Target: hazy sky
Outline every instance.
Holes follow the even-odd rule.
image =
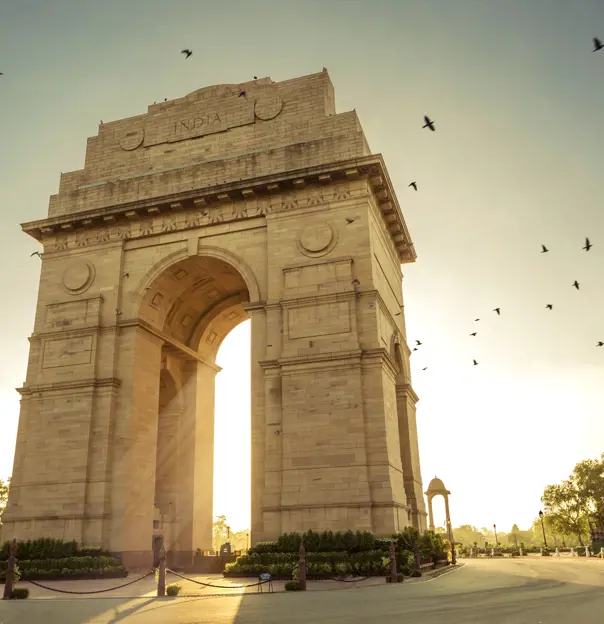
[[[179,97],[204,86],[247,81],[255,75],[279,81],[328,68],[335,87],[338,113],[356,108],[373,152],[383,153],[418,253],[418,262],[403,268],[408,340],[422,339],[424,346],[412,356],[413,384],[419,396],[418,423],[424,486],[436,473],[451,491],[452,522],[509,529],[513,522],[526,527],[538,513],[543,486],[566,477],[576,462],[604,451],[604,349],[594,345],[604,338],[604,51],[591,53],[593,36],[604,38],[603,0],[320,0],[159,1],[155,0],[3,0],[0,6],[0,144],[0,237],[2,354],[0,358],[0,477],[10,475],[19,404],[15,390],[24,381],[40,268],[36,242],[20,232],[19,223],[46,217],[49,195],[57,191],[60,172],[82,168],[87,138],[96,134],[98,123],[144,113],[152,102]],[[226,513],[235,529],[249,524],[249,439],[232,432],[249,429],[249,326],[246,322],[229,336],[221,352],[217,405],[217,461],[215,513]],[[436,133],[420,130],[424,112],[436,120]],[[580,250],[587,235],[595,245],[589,253]],[[179,51],[186,46],[195,53],[186,61]],[[242,387],[236,397],[227,393],[234,383]],[[571,285],[576,278],[582,286],[578,293]],[[552,251],[539,254],[542,242]],[[406,187],[414,179],[418,193]],[[490,310],[501,306],[501,318]]]

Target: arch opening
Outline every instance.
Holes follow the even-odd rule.
[[[222,368],[215,362],[220,346],[232,329],[249,317],[243,306],[251,300],[246,282],[238,270],[223,260],[215,257],[192,256],[180,260],[165,268],[145,287],[139,308],[139,321],[161,341],[161,365],[155,382],[158,386],[153,535],[155,544],[158,537],[163,537],[171,565],[190,565],[195,550],[211,550],[214,495],[215,435],[215,389],[216,375]]]

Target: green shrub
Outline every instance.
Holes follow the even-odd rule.
[[[166,587],[166,594],[169,596],[178,596],[179,593],[182,587],[180,585],[176,584],[171,584]]]
[[[11,591],[10,595],[10,599],[27,599],[29,596],[29,589],[24,587],[16,587]]]
[[[127,576],[127,571],[118,559],[106,556],[96,557],[74,557],[59,559],[18,560],[18,567],[19,573],[24,579],[33,580],[48,580],[65,578],[74,579],[101,578],[115,578]],[[4,582],[7,565],[7,561],[0,561],[0,582]]]
[[[544,548],[541,553],[542,556],[551,556],[549,550]]]
[[[285,583],[284,587],[286,591],[301,591],[302,587],[300,582],[296,580],[292,580]]]
[[[104,556],[110,556],[108,552],[104,551],[99,547],[85,547],[79,548],[76,541],[64,541],[59,539],[49,538],[38,538],[38,539],[19,542],[17,554],[17,558],[21,560],[56,559],[60,559],[69,558],[77,556],[91,556],[95,557]],[[0,562],[8,560],[10,553],[10,542],[6,541],[0,549]]]
[[[411,574],[411,568],[407,566],[404,566],[400,568],[401,573],[405,575],[406,576],[410,576]]]
[[[418,578],[422,576],[422,574],[421,570],[413,569],[411,572],[411,577]]]
[[[404,574],[400,572],[397,575],[397,582],[400,583],[404,581]]]

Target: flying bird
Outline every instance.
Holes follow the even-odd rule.
[[[395,316],[397,316],[401,315],[401,312],[400,311],[396,313]]]
[[[589,251],[593,246],[590,242],[589,238],[586,237],[585,241],[585,245],[582,249]]]
[[[418,350],[416,346],[415,348],[412,349],[412,351],[417,351]]]
[[[413,188],[416,192],[417,190],[417,184],[414,180],[414,182],[411,182],[408,186]]]
[[[551,304],[547,304],[545,307],[550,310],[553,310],[553,305]]]
[[[355,219],[348,217],[346,219],[347,224],[352,224],[355,220]]]
[[[499,316],[500,314],[500,308],[496,308],[492,311],[495,311]]]
[[[478,365],[478,363],[474,358],[473,360],[473,364],[474,366]]]
[[[549,251],[549,250],[546,246],[542,244],[541,246],[542,250],[541,253],[545,253]]]
[[[427,370],[428,367],[424,367],[422,370],[424,371]]]
[[[416,340],[416,345],[418,346],[420,346],[424,343],[420,342],[422,341]]]
[[[117,309],[115,311],[117,316],[122,315],[122,312]]]
[[[34,257],[32,256],[37,255],[41,260],[42,258],[42,256],[40,252],[36,251],[31,254],[30,253],[30,257]]]
[[[246,96],[246,91],[242,90],[239,95],[239,97],[243,97]]]
[[[480,319],[478,318],[476,318],[475,321],[476,322],[480,321]]]
[[[580,286],[578,281],[576,279],[572,285],[578,290],[579,290],[579,286]]]
[[[471,336],[476,336],[477,334],[477,332],[474,332],[469,335]]]
[[[425,124],[421,127],[424,128],[430,128],[431,131],[435,131],[434,123],[426,114],[424,117]]]
[[[596,346],[599,347],[600,347],[604,346],[604,342],[600,341],[599,341]]]
[[[122,277],[124,278],[128,278],[129,277],[129,273],[127,272],[125,273],[124,273]]]
[[[181,51],[181,53],[186,55],[185,58],[186,59],[187,59],[192,55],[192,51],[188,49],[185,49]]]
[[[254,76],[254,80],[257,80],[259,78],[256,76]]]
[[[599,51],[600,50],[604,48],[604,46],[600,40],[596,37],[594,37],[593,40],[594,48],[593,52]]]

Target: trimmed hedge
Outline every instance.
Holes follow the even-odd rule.
[[[104,551],[99,547],[83,547],[79,548],[76,541],[70,541],[66,542],[60,539],[48,538],[39,538],[34,540],[30,540],[18,543],[17,560],[26,560],[61,559],[76,557],[88,557],[111,556],[108,552]],[[10,555],[10,541],[5,541],[0,550],[0,562],[7,561]]]
[[[73,557],[57,559],[17,560],[18,571],[24,579],[37,580],[74,579],[122,578],[127,576],[127,571],[118,559],[106,556],[95,557],[87,556],[83,557]],[[8,563],[0,560],[0,582],[3,584]]]

